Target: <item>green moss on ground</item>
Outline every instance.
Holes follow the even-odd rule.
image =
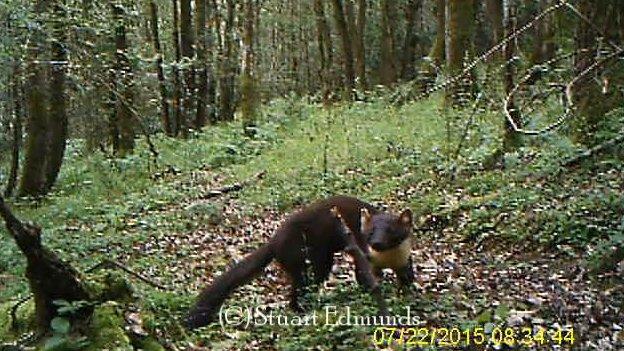
[[[133,351],[134,349],[129,338],[124,329],[125,322],[119,305],[113,302],[109,302],[97,307],[96,307],[93,313],[92,320],[87,333],[90,343],[86,350],[91,351],[111,350],[112,351]]]

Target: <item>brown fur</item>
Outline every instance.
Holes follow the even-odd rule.
[[[332,207],[337,207],[354,236],[357,244],[365,253],[369,253],[369,241],[373,240],[379,251],[391,249],[409,239],[411,231],[411,212],[407,211],[398,217],[376,211],[371,205],[353,197],[335,196],[312,204],[287,218],[270,241],[249,255],[218,278],[200,294],[186,321],[186,326],[192,329],[206,325],[211,322],[221,305],[234,289],[248,282],[263,270],[274,258],[288,275],[292,284],[291,307],[299,311],[298,296],[305,284],[306,258],[310,261],[316,282],[320,283],[327,279],[334,263],[334,253],[342,251],[347,243],[343,240],[341,223],[331,212]],[[404,267],[375,267],[378,268],[394,268],[401,282],[409,283],[413,278],[411,261]]]

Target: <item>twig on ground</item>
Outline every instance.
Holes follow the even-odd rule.
[[[92,267],[85,272],[87,273],[91,273],[99,269],[108,268],[115,268],[119,269],[132,276],[149,285],[162,290],[171,290],[171,289],[152,280],[144,276],[139,273],[135,272],[118,262],[106,259]]]
[[[617,136],[613,138],[591,148],[574,157],[571,158],[563,163],[561,167],[573,167],[577,165],[585,159],[592,157],[609,149],[624,141],[624,128]]]
[[[246,186],[256,181],[262,179],[266,175],[266,171],[261,171],[250,178],[242,182],[239,182],[208,191],[207,193],[199,197],[199,199],[209,199],[227,194],[233,192],[242,190]]]

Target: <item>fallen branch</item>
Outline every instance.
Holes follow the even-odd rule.
[[[149,285],[162,290],[171,290],[171,289],[156,282],[138,273],[131,270],[125,266],[118,262],[106,259],[92,267],[85,272],[91,273],[99,269],[110,269],[115,268],[119,269],[128,274]]]
[[[582,161],[588,158],[592,157],[609,149],[624,141],[624,128],[617,136],[611,139],[593,147],[578,155],[566,161],[562,165],[562,167],[572,167],[578,165]]]
[[[209,191],[203,195],[198,198],[203,200],[221,196],[233,192],[240,191],[245,187],[261,179],[266,175],[266,171],[263,171],[256,174],[252,177],[242,182],[239,182]]]

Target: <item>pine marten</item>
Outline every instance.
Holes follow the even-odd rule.
[[[220,276],[215,279],[213,283],[202,291],[185,321],[186,326],[191,329],[207,325],[212,321],[225,299],[238,287],[246,283],[259,274],[274,258],[289,277],[292,285],[290,305],[295,311],[302,311],[297,300],[302,289],[306,284],[306,257],[311,264],[315,283],[321,283],[327,279],[334,263],[334,253],[344,250],[346,245],[342,223],[346,224],[360,249],[368,256],[377,276],[383,268],[390,268],[395,272],[401,285],[410,286],[414,278],[410,255],[411,249],[412,214],[409,208],[397,216],[377,211],[373,206],[354,197],[342,196],[334,196],[314,203],[289,216],[281,225],[269,242],[257,249]],[[342,217],[343,223],[331,212],[336,208]],[[362,271],[358,269],[355,274],[359,283],[364,281],[358,273]]]

